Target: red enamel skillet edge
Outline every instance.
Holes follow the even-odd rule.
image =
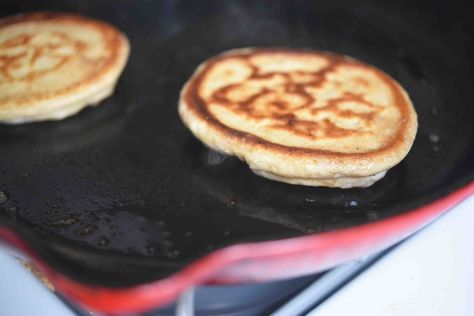
[[[351,228],[313,235],[282,240],[241,244],[223,248],[201,258],[184,269],[165,279],[141,285],[124,288],[110,288],[83,284],[54,271],[16,232],[9,228],[0,225],[0,240],[31,258],[38,268],[54,285],[58,292],[87,309],[111,315],[125,313],[136,313],[153,309],[173,301],[186,288],[204,283],[223,284],[262,281],[314,273],[389,246],[408,236],[427,224],[449,209],[474,193],[474,180],[448,195],[416,209],[388,219]]]

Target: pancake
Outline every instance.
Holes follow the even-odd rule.
[[[117,80],[125,65],[129,54],[129,46],[127,38],[114,27],[106,23],[71,14],[47,13],[21,14],[0,20],[0,122],[12,124],[45,120],[59,120],[74,114],[86,106],[96,104],[113,93]]]
[[[179,112],[182,120],[192,133],[210,148],[237,157],[246,162],[256,174],[273,180],[302,185],[347,188],[369,186],[380,179],[406,156],[413,143],[417,128],[417,116],[408,95],[396,81],[379,69],[343,55],[311,50],[247,48],[232,50],[212,58],[200,65],[181,91],[179,103]]]

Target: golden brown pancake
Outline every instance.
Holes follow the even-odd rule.
[[[346,188],[355,187],[367,187],[383,177],[388,169],[399,163],[407,154],[413,143],[417,128],[417,117],[408,95],[396,81],[379,69],[348,57],[332,53],[309,50],[248,48],[230,51],[210,59],[199,66],[182,90],[179,105],[179,112],[183,121],[196,137],[213,149],[238,157],[247,163],[256,174],[275,180],[295,184]]]
[[[41,120],[59,120],[76,113],[87,105],[95,105],[113,92],[117,80],[125,65],[129,52],[129,46],[127,38],[113,26],[102,22],[75,15],[52,13],[33,13],[15,16],[0,20],[0,122],[13,124]]]

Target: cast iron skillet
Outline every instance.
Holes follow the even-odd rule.
[[[31,254],[37,254],[44,267],[79,283],[113,288],[130,286],[178,275],[185,267],[219,248],[242,243],[277,240],[356,228],[368,223],[397,218],[458,190],[458,194],[436,208],[445,208],[473,191],[474,142],[473,131],[473,77],[472,4],[467,1],[451,2],[449,8],[428,2],[361,2],[356,5],[342,1],[124,1],[29,1],[13,4],[3,1],[0,7],[2,16],[35,10],[71,11],[110,22],[125,32],[131,40],[131,57],[114,94],[99,107],[82,111],[79,115],[62,121],[0,127],[0,190],[7,194],[0,205],[0,224],[4,227],[2,236]],[[399,81],[410,94],[419,116],[419,129],[414,146],[404,161],[390,171],[384,179],[370,188],[345,190],[294,186],[270,181],[256,176],[239,160],[209,151],[182,125],[177,113],[178,93],[197,65],[207,58],[228,49],[249,46],[307,47],[346,54],[381,68]],[[230,276],[221,271],[219,278],[239,282],[247,280],[238,270],[229,268]],[[183,275],[189,277],[189,285],[202,279],[190,272],[213,268],[195,265]],[[294,268],[293,276],[312,270]],[[279,277],[276,272],[267,278]],[[422,219],[428,221],[435,213]]]

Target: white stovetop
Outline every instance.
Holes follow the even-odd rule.
[[[343,315],[388,316],[474,316],[474,196],[471,196],[445,215],[395,249],[310,313],[309,316]]]
[[[469,316],[474,315],[474,196],[471,196],[444,216],[388,254],[310,313],[310,316],[342,315],[425,316]],[[33,276],[0,248],[0,316],[6,315],[25,316],[35,315],[60,316],[73,316],[74,314]]]

